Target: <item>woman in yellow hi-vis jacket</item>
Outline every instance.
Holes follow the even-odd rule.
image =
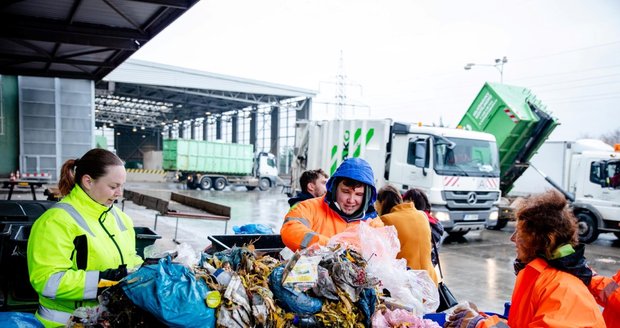
[[[80,159],[66,161],[62,168],[59,183],[60,191],[65,197],[42,215],[34,224],[29,237],[27,251],[28,267],[31,285],[39,295],[39,307],[35,316],[47,327],[65,326],[74,310],[79,307],[97,305],[97,291],[101,279],[117,281],[127,275],[127,270],[133,270],[140,266],[143,260],[135,252],[135,234],[131,219],[119,209],[113,206],[113,202],[122,195],[122,188],[125,182],[126,174],[122,160],[113,153],[102,149],[91,149]]]

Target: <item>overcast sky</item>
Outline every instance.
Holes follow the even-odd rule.
[[[401,121],[448,124],[455,127],[485,81],[499,82],[500,74],[493,66],[476,66],[470,70],[464,70],[465,63],[492,64],[495,58],[507,57],[503,77],[504,83],[530,88],[562,124],[551,135],[552,140],[572,140],[586,136],[596,137],[620,128],[620,0],[533,0],[525,1],[473,0],[462,1],[432,0],[202,0],[135,54],[133,58],[321,91],[314,104],[315,115],[336,117],[335,92],[334,84],[339,73],[341,53],[347,82],[346,93],[348,102],[357,106],[342,114],[346,118],[355,117],[390,118]]]

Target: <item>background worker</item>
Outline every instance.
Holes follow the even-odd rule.
[[[65,326],[74,310],[79,307],[97,305],[98,288],[100,280],[118,281],[127,275],[127,271],[135,269],[141,265],[142,260],[135,252],[135,234],[131,219],[119,209],[113,206],[114,201],[121,196],[126,177],[123,161],[113,153],[103,149],[91,149],[80,159],[66,161],[61,170],[59,189],[65,197],[42,215],[33,225],[28,241],[27,256],[30,281],[34,289],[39,295],[39,307],[35,316],[47,327]]]
[[[441,245],[441,241],[444,231],[442,224],[435,218],[431,214],[431,207],[430,202],[425,194],[421,189],[413,188],[407,191],[403,196],[403,201],[408,202],[413,202],[416,209],[424,212],[427,216],[431,231],[432,240],[436,247],[431,247],[431,259],[434,266],[436,266],[438,262],[438,251]]]
[[[326,185],[328,176],[321,168],[316,170],[308,170],[303,172],[299,180],[301,188],[301,192],[295,196],[290,198],[288,202],[291,207],[302,201],[309,199],[323,196],[327,192]]]
[[[584,255],[584,246],[578,244],[577,221],[572,212],[568,209],[566,199],[559,192],[551,190],[542,194],[530,197],[518,210],[516,214],[517,222],[516,229],[511,238],[515,244],[517,256],[514,265],[517,276],[514,289],[507,323],[509,327],[606,327],[598,305],[588,289],[592,276],[592,271],[587,267]],[[506,323],[496,316],[488,317],[478,312],[475,306],[458,305],[449,316],[445,327],[466,327],[470,328],[499,327],[506,327]]]
[[[432,247],[431,232],[427,219],[423,213],[415,208],[413,202],[403,202],[399,191],[391,185],[387,185],[380,189],[377,196],[376,207],[381,219],[386,226],[395,226],[400,244],[400,251],[396,257],[406,259],[408,268],[415,270],[424,270],[428,272],[430,278],[438,285],[438,278],[431,259],[431,251]]]
[[[374,184],[374,177],[371,167],[365,160],[358,158],[350,158],[343,161],[334,174],[328,181],[326,186],[327,192],[323,197],[315,198],[304,201],[291,208],[285,217],[281,232],[282,240],[287,247],[294,251],[305,248],[315,243],[326,245],[330,237],[345,230],[349,225],[358,224],[362,221],[370,220],[371,226],[383,226],[381,220],[375,218],[377,214],[373,206],[376,196],[376,190]]]
[[[590,282],[589,289],[592,294],[599,305],[605,308],[604,309],[602,314],[607,327],[620,327],[620,270],[611,278],[595,274]]]

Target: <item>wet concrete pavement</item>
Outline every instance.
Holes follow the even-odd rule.
[[[510,300],[515,279],[512,264],[515,254],[514,244],[510,240],[510,236],[514,230],[514,224],[510,224],[501,231],[486,230],[481,232],[472,232],[459,239],[445,238],[440,250],[440,255],[445,281],[459,301],[470,300],[477,304],[481,310],[503,314],[505,302]],[[284,216],[288,209],[287,197],[279,187],[266,192],[256,191],[247,191],[243,188],[227,188],[223,191],[185,190],[183,185],[171,183],[143,183],[129,182],[125,188],[158,197],[169,199],[172,191],[188,195],[231,207],[231,218],[226,233],[232,234],[232,226],[250,223],[263,223],[272,227],[278,234]],[[612,234],[600,234],[598,241],[586,246],[586,256],[591,266],[601,274],[610,276],[620,269],[620,241]],[[224,234],[224,223],[220,222],[188,219],[179,219],[178,241],[189,244],[196,250],[202,250],[210,243],[206,236]],[[156,212],[126,201],[124,210],[134,221],[134,226],[144,226],[152,228]],[[157,233],[163,237],[155,243],[163,248],[172,248],[177,246],[171,241],[174,235],[175,218],[160,217],[158,221]],[[31,199],[30,193],[17,193],[14,199]],[[186,210],[183,205],[171,203],[171,207]],[[37,195],[38,199],[44,199],[42,193]]]

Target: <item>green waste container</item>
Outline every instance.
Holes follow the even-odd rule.
[[[489,133],[494,135],[497,141],[497,146],[499,151],[501,188],[503,193],[507,193],[516,179],[528,168],[521,164],[526,164],[559,123],[544,110],[544,106],[527,88],[486,82],[458,125],[464,129]]]
[[[144,248],[155,243],[156,240],[161,238],[161,235],[159,235],[148,227],[134,227],[136,238],[136,251],[138,255],[144,258]]]

